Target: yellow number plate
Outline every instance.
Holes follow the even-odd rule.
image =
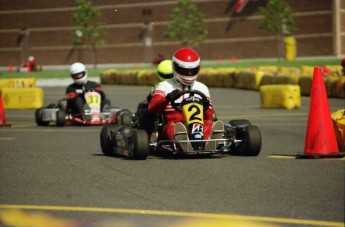
[[[89,92],[85,94],[85,98],[88,105],[91,106],[96,106],[100,105],[101,101],[99,93],[95,92]]]
[[[187,125],[195,123],[198,123],[203,124],[203,106],[200,104],[195,102],[191,102],[193,103],[185,104],[182,108],[182,110],[186,120]]]

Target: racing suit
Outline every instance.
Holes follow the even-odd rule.
[[[67,109],[70,109],[73,114],[82,114],[84,111],[84,106],[86,102],[84,98],[84,93],[87,91],[93,90],[98,92],[101,96],[101,107],[103,110],[103,106],[107,103],[110,104],[110,101],[106,99],[105,94],[102,90],[101,86],[97,83],[93,81],[88,81],[84,84],[80,84],[74,83],[69,85],[66,89]]]
[[[148,108],[149,113],[161,114],[162,112],[164,119],[164,125],[162,129],[162,139],[174,140],[174,126],[176,122],[184,122],[185,120],[182,112],[176,111],[166,99],[166,95],[175,90],[178,89],[182,91],[185,90],[197,90],[204,93],[210,102],[209,108],[206,110],[204,110],[204,139],[209,139],[212,127],[213,117],[213,110],[212,103],[210,99],[210,95],[207,86],[197,81],[196,81],[191,85],[184,85],[172,78],[166,81],[159,83],[154,91],[153,95],[151,99]],[[182,100],[189,96],[189,94],[185,94],[175,101],[176,104],[181,103]]]

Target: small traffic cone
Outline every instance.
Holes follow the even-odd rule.
[[[0,94],[0,127],[9,126],[11,126],[11,124],[7,124],[6,121],[5,112],[2,100],[1,93]]]
[[[339,154],[339,150],[333,126],[330,109],[324,82],[321,67],[315,67],[313,76],[312,85],[310,96],[310,102],[307,131],[305,143],[304,154],[297,155],[298,158],[311,158],[334,157],[344,157],[344,154],[340,153]]]

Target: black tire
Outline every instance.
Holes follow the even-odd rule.
[[[132,122],[132,116],[130,111],[126,109],[123,109],[116,113],[116,120],[117,118],[116,122],[117,124],[126,126],[130,126]]]
[[[66,114],[65,111],[60,110],[56,112],[56,126],[61,127],[63,127],[65,124],[65,118]]]
[[[38,126],[48,126],[49,124],[49,122],[46,122],[42,120],[42,116],[43,108],[39,108],[41,109],[36,109],[35,114],[35,121]]]
[[[256,126],[251,125],[244,128],[238,128],[236,134],[236,139],[243,140],[238,145],[234,147],[233,151],[230,153],[233,155],[254,156],[256,156],[260,153],[262,144],[260,131],[257,126]]]
[[[146,131],[142,130],[134,130],[133,134],[132,143],[131,142],[130,147],[132,154],[132,158],[136,160],[146,160],[149,154],[149,140]]]
[[[130,112],[125,112],[121,113],[121,124],[125,126],[130,126],[132,122],[132,117]]]
[[[237,119],[235,120],[231,120],[230,119],[229,124],[235,127],[238,126],[250,126],[251,124],[251,122],[249,120],[245,119]]]
[[[113,144],[111,136],[111,131],[115,131],[115,126],[111,124],[107,124],[106,126],[105,124],[101,130],[100,135],[100,141],[101,149],[103,153],[104,154],[108,156],[113,155],[114,153],[113,148]]]

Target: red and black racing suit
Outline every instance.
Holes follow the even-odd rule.
[[[176,111],[166,99],[166,95],[173,91],[177,89],[181,90],[197,90],[202,92],[208,98],[210,102],[210,106],[204,113],[204,139],[208,139],[211,133],[213,118],[213,110],[212,103],[210,99],[210,95],[207,86],[197,81],[196,81],[191,85],[187,86],[180,83],[175,80],[175,77],[166,81],[159,83],[154,91],[153,95],[150,101],[148,109],[149,112],[155,114],[163,114],[165,124],[162,129],[162,139],[174,140],[174,126],[176,122],[184,122],[184,117],[182,112]],[[176,103],[182,103],[180,102],[190,94],[185,94],[174,102]]]

